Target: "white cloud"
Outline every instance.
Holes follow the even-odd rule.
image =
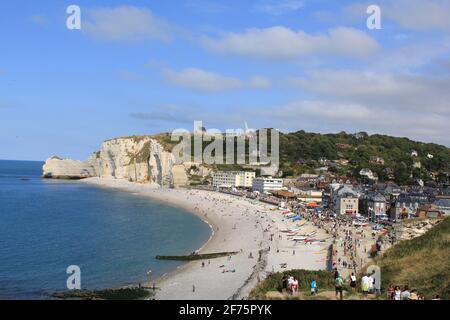
[[[273,15],[282,15],[289,12],[296,11],[302,8],[304,4],[303,5],[303,1],[299,0],[278,0],[274,1],[271,1],[256,5],[256,10],[259,11],[267,13]]]
[[[379,73],[348,70],[317,70],[309,73],[307,77],[301,78],[293,78],[290,82],[323,99],[330,99],[350,103],[363,104],[372,107],[383,109],[392,109],[401,110],[404,112],[432,112],[444,115],[450,115],[450,93],[448,89],[450,86],[450,77],[437,77],[407,74],[403,75],[394,75],[387,73]]]
[[[311,100],[293,102],[289,104],[252,112],[254,121],[257,121],[264,126],[280,128],[289,131],[303,129],[311,131],[324,133],[344,131],[351,132],[366,131],[372,133],[379,133],[397,136],[403,136],[420,141],[435,142],[450,145],[450,130],[448,124],[450,120],[448,116],[430,113],[425,110],[421,112],[405,112],[401,110],[377,108],[370,107],[364,104],[333,102],[327,101]]]
[[[450,31],[450,1],[446,0],[398,0],[387,2],[382,11],[386,18],[390,19],[396,22],[401,26],[408,29],[421,31],[436,30]]]
[[[450,85],[450,76],[435,76],[420,74],[396,74],[347,70],[315,70],[302,77],[288,79],[290,84],[302,89],[314,97],[309,101],[301,101],[275,108],[274,117],[278,117],[280,122],[292,127],[295,123],[292,119],[298,120],[297,126],[314,129],[310,126],[317,126],[318,130],[327,131],[339,130],[356,131],[362,130],[374,133],[382,133],[400,136],[404,136],[423,141],[437,142],[450,145],[450,93],[448,89]],[[304,121],[305,116],[310,121]]]
[[[450,9],[450,1],[446,0],[379,0],[377,4],[381,7],[382,18],[396,23],[400,26],[406,29],[418,31],[427,31],[438,30],[448,32],[450,31],[450,21],[449,17]],[[369,5],[374,3],[370,1],[362,1],[364,2],[348,5],[343,10],[344,18],[352,22],[363,22],[367,17],[366,10]]]
[[[304,119],[315,120],[331,120],[338,122],[349,122],[360,121],[369,117],[372,115],[370,108],[363,105],[344,103],[337,103],[331,104],[327,102],[315,100],[308,100],[304,101],[293,102],[284,106],[281,106],[279,110],[282,118],[285,116],[290,117],[294,116],[295,119],[300,120]]]
[[[246,30],[244,33],[229,33],[219,39],[213,39],[209,37],[203,37],[202,41],[204,46],[208,49],[217,53],[269,59],[292,59],[307,55],[320,54],[327,54],[361,58],[370,56],[378,50],[378,43],[364,32],[353,28],[340,27],[332,29],[326,34],[309,34],[303,31],[296,31],[282,26],[270,27],[272,28],[260,29],[255,28]]]
[[[236,78],[223,76],[219,74],[210,72],[195,68],[187,68],[180,72],[178,72],[168,69],[164,70],[163,74],[165,78],[169,83],[194,90],[201,91],[213,92],[237,89],[241,88],[243,84],[241,80]]]
[[[170,39],[171,29],[170,25],[165,21],[157,17],[148,9],[131,6],[121,6],[113,8],[102,8],[92,9],[87,12],[88,19],[82,21],[82,30],[91,36],[102,40],[113,41],[140,41],[150,39],[161,40],[165,41]]]
[[[271,81],[267,77],[261,76],[255,76],[250,79],[250,85],[252,88],[259,89],[266,89],[271,87]]]
[[[434,61],[441,58],[448,57],[450,53],[450,38],[436,40],[416,42],[418,41],[412,41],[407,44],[397,48],[385,51],[379,59],[371,61],[370,65],[372,70],[386,70],[390,72],[396,71],[397,72],[412,72],[417,69],[428,65]]]
[[[196,68],[188,68],[178,72],[170,69],[163,69],[163,77],[171,84],[182,87],[188,88],[196,91],[215,92],[241,89],[245,88],[250,89],[267,89],[271,87],[271,82],[269,78],[260,75],[256,75],[247,80],[242,80],[238,78],[225,76],[215,73]]]

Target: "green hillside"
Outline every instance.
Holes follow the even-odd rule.
[[[388,172],[390,168],[395,176],[395,181],[402,184],[420,178],[426,181],[430,180],[429,172],[436,172],[441,180],[447,180],[450,162],[450,149],[444,146],[428,143],[416,142],[408,139],[383,135],[369,135],[365,133],[349,134],[344,132],[336,134],[319,134],[300,131],[295,133],[281,134],[280,139],[281,166],[285,176],[296,175],[303,173],[313,172],[313,169],[322,166],[317,160],[324,158],[332,161],[342,159],[350,161],[347,165],[334,167],[331,170],[340,175],[351,175],[357,177],[361,168],[368,168],[377,173],[381,181],[389,180]],[[370,157],[382,157],[385,164],[374,164],[370,162]],[[413,161],[420,161],[421,168],[413,168]],[[417,157],[410,156],[413,150],[419,152]],[[428,154],[434,156],[429,159]]]
[[[388,250],[381,256],[374,261],[381,269],[382,283],[384,289],[391,284],[403,286],[407,285],[411,288],[417,289],[419,293],[423,295],[427,298],[431,298],[438,293],[443,299],[450,299],[450,218],[446,218],[443,222],[434,227],[424,235],[411,240],[404,241],[399,243]]]

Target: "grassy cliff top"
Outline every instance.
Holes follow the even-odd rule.
[[[376,264],[381,268],[382,284],[384,289],[391,284],[402,286],[408,285],[412,289],[417,289],[419,293],[429,299],[438,294],[444,299],[450,299],[450,218],[447,218],[423,235],[414,239],[401,242],[389,249],[381,256],[375,260]]]
[[[144,135],[126,136],[109,139],[104,142],[107,142],[115,140],[123,140],[128,139],[132,140],[137,143],[147,139],[153,139],[157,141],[163,146],[165,150],[170,151],[171,151],[173,147],[178,143],[176,142],[171,141],[171,134],[169,133],[160,133],[158,134],[148,135]]]

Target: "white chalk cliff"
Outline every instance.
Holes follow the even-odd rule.
[[[100,151],[93,154],[88,160],[83,162],[70,159],[61,159],[57,157],[52,157],[48,159],[43,167],[43,177],[57,179],[82,179],[90,177],[105,177],[110,178],[125,179],[129,181],[141,183],[154,183],[166,187],[179,186],[188,185],[193,174],[200,180],[210,176],[210,170],[197,164],[191,163],[176,163],[175,158],[171,152],[165,149],[159,141],[150,136],[144,136],[142,137],[134,137],[120,138],[109,140],[103,143]]]

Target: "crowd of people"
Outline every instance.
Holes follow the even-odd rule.
[[[424,296],[419,294],[416,289],[410,289],[407,285],[402,287],[390,285],[387,289],[386,294],[386,300],[425,300]],[[338,300],[343,300],[344,296],[344,291],[348,291],[351,293],[358,293],[356,274],[352,273],[348,280],[350,289],[346,287],[346,282],[341,274],[335,268],[334,273],[335,285],[335,298]],[[362,296],[366,300],[370,294],[381,295],[381,286],[376,286],[376,278],[371,274],[364,274],[360,280]],[[282,291],[296,296],[299,292],[299,279],[296,278],[290,275],[285,275],[282,279],[283,284]],[[318,282],[317,275],[310,280],[309,285],[311,296],[317,296],[319,292],[318,289]],[[435,295],[432,300],[440,300],[440,295]]]
[[[365,228],[356,227],[351,217],[337,217],[327,214],[316,214],[311,210],[307,210],[305,206],[295,201],[289,201],[285,203],[292,210],[301,214],[303,218],[311,222],[316,226],[324,230],[336,240],[333,252],[333,262],[332,266],[335,273],[335,289],[336,299],[343,299],[343,291],[349,291],[354,293],[361,292],[364,299],[368,298],[369,294],[381,296],[381,281],[372,274],[363,274],[360,280],[360,290],[358,290],[358,282],[355,274],[361,272],[361,268],[369,261],[369,250],[372,250],[372,245],[376,245],[377,250],[381,250],[376,239],[376,233]],[[411,289],[407,286],[398,286],[390,285],[386,290],[387,300],[424,300],[424,296],[420,294],[416,289]],[[299,280],[292,276],[285,276],[283,279],[283,291],[296,295],[299,291]],[[271,200],[275,202],[280,200],[272,196],[264,195],[255,195],[248,192],[236,192],[232,194],[269,202]],[[318,279],[314,278],[309,281],[310,292],[313,297],[318,294]],[[441,298],[437,294],[432,300],[438,300]],[[345,287],[348,282],[349,288]],[[295,255],[295,249],[292,254]]]
[[[407,285],[402,288],[399,286],[395,286],[391,284],[387,289],[387,300],[425,300],[425,298],[422,294],[421,296],[416,289],[411,289]],[[434,300],[440,300],[440,296],[439,295],[435,295],[433,299]]]
[[[289,275],[290,276],[287,276],[283,277],[283,290],[290,292],[292,294],[297,294],[299,289],[299,280],[294,277]]]
[[[290,275],[284,275],[282,279],[282,291],[285,292],[295,295],[299,293],[299,279],[296,278]],[[318,284],[316,279],[314,278],[313,277],[309,283],[310,291],[312,296],[316,296],[318,293]]]

